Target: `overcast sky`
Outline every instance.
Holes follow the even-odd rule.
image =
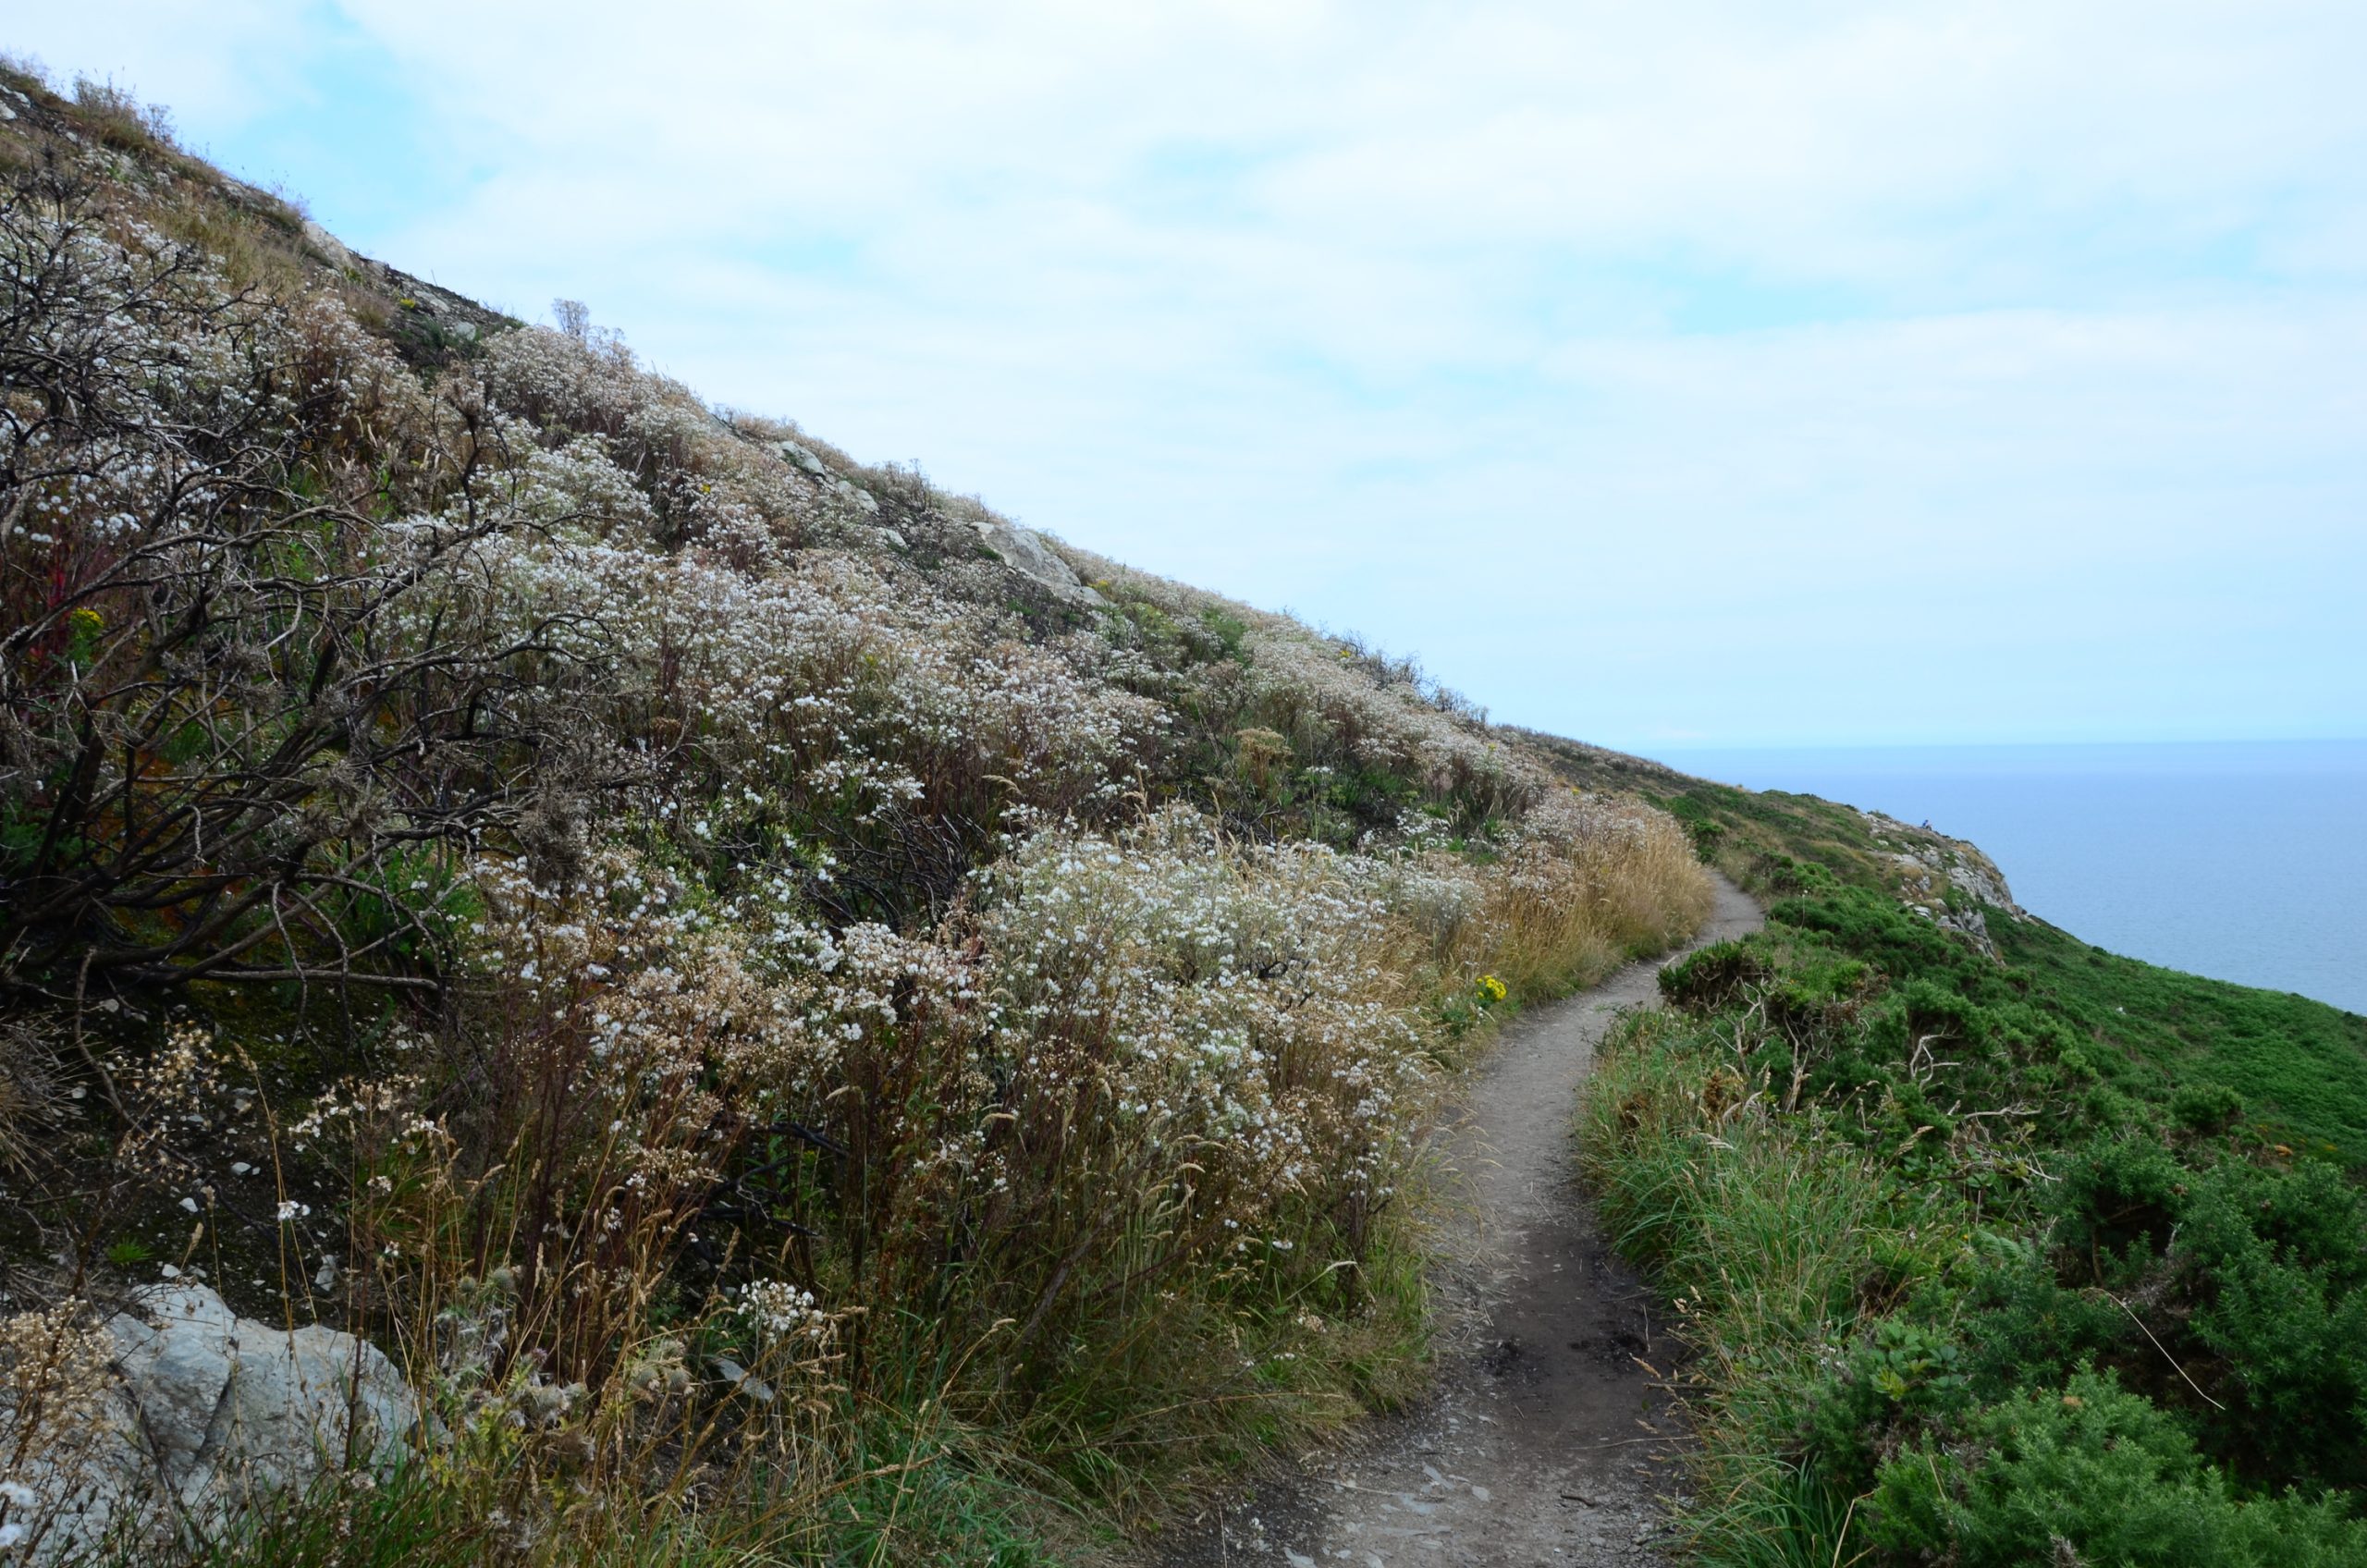
[[[2336,3],[1625,4],[872,4],[84,3],[18,10],[0,44],[170,105],[186,143],[249,179],[283,185],[353,247],[536,320],[564,295],[715,402],[791,417],[865,459],[919,459],[938,483],[1125,561],[1407,649],[1504,718],[1624,746],[2367,736],[2367,6]]]

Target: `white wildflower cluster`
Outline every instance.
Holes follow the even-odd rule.
[[[981,1178],[991,1183],[1021,1182],[1032,1121],[1105,1124],[1134,1158],[1171,1172],[1214,1211],[1252,1229],[1294,1198],[1324,1205],[1367,1200],[1385,1183],[1400,1102],[1428,1081],[1421,1026],[1386,944],[1393,926],[1380,864],[1304,844],[1249,849],[1223,844],[1196,814],[1171,809],[1123,836],[1046,833],[1024,844],[993,872],[982,925],[1000,1000],[989,1050],[1014,1126],[982,1139]]]
[[[1114,837],[1049,827],[1020,839],[980,883],[981,913],[925,937],[863,924],[834,929],[798,915],[792,899],[698,905],[673,877],[610,851],[568,890],[537,887],[522,861],[487,861],[472,878],[488,908],[479,961],[535,1001],[545,1024],[514,1036],[511,1048],[545,1051],[575,1116],[608,1130],[596,1162],[640,1201],[675,1200],[721,1178],[715,1130],[786,1113],[810,1116],[865,1156],[877,1231],[938,1234],[967,1212],[999,1234],[1022,1235],[1085,1203],[1184,1204],[1204,1251],[1246,1252],[1293,1203],[1333,1212],[1386,1197],[1407,1108],[1431,1083],[1426,1024],[1400,963],[1406,864],[1303,845],[1229,846],[1196,814],[1174,808]],[[786,1285],[742,1296],[742,1312],[813,1313],[816,1305]]]
[[[1671,887],[1699,883],[1689,845],[1673,818],[1630,801],[1564,790],[1545,795],[1503,833],[1503,861],[1493,872],[1493,903],[1502,913],[1531,924],[1587,921],[1607,930],[1666,938],[1704,910],[1669,900]]]
[[[1672,888],[1699,884],[1689,844],[1666,815],[1613,797],[1584,795],[1565,790],[1541,790],[1524,815],[1492,829],[1484,863],[1441,848],[1436,835],[1409,821],[1396,848],[1380,856],[1392,907],[1423,942],[1432,971],[1467,985],[1491,967],[1526,961],[1559,973],[1574,962],[1600,962],[1637,942],[1671,937],[1703,911],[1687,902],[1671,903]]]
[[[267,439],[300,415],[387,424],[388,405],[424,406],[417,380],[339,304],[323,295],[277,301],[233,286],[215,258],[135,217],[50,214],[26,203],[0,231],[0,297],[28,303],[15,318],[27,337],[14,350],[73,376],[76,400],[67,415],[36,398],[0,398],[0,452],[21,484],[26,543],[72,554],[96,541],[138,548],[178,513],[236,499],[239,475],[225,467],[218,443],[223,433]]]
[[[81,404],[65,420],[39,398],[0,398],[0,443],[10,475],[23,484],[21,524],[34,545],[64,546],[85,537],[118,542],[139,533],[179,486],[206,484],[212,467],[206,455],[176,439],[194,423],[226,417],[235,423],[267,414],[246,371],[272,325],[259,305],[224,307],[232,291],[213,260],[136,220],[111,227],[29,210],[0,232],[0,298],[40,305],[12,312],[12,326],[28,336],[20,349],[38,361],[78,368]]]
[[[1286,621],[1253,630],[1246,640],[1253,688],[1262,710],[1283,720],[1274,726],[1289,737],[1301,729],[1317,729],[1325,739],[1324,750],[1337,749],[1364,765],[1403,772],[1419,780],[1434,796],[1474,795],[1514,813],[1536,796],[1541,783],[1475,720],[1443,709],[1413,682],[1380,679],[1345,649]]]
[[[111,1054],[110,1070],[121,1100],[134,1120],[118,1139],[113,1157],[117,1170],[167,1186],[181,1186],[206,1180],[208,1173],[192,1153],[248,1109],[245,1099],[228,1087],[212,1031],[184,1018],[167,1026],[164,1039],[144,1049],[129,1043]],[[183,1203],[194,1212],[193,1199]]]
[[[812,1292],[783,1280],[755,1280],[741,1287],[736,1305],[739,1314],[764,1340],[776,1341],[816,1329],[826,1322],[826,1315],[820,1310]]]
[[[324,1139],[351,1140],[362,1127],[403,1138],[448,1141],[448,1134],[439,1124],[415,1112],[423,1079],[416,1073],[377,1073],[334,1084],[314,1099],[303,1115],[286,1128],[291,1147],[300,1154]]]
[[[546,1093],[563,1094],[574,1120],[601,1132],[587,1155],[643,1207],[664,1207],[718,1177],[712,1166],[714,1130],[760,1107],[736,1102],[815,1078],[813,1063],[828,1053],[807,1027],[812,974],[792,986],[779,977],[796,952],[828,946],[833,939],[773,907],[769,923],[746,900],[734,908],[738,922],[694,906],[680,878],[613,847],[596,853],[579,880],[564,888],[538,886],[522,860],[488,859],[472,878],[487,909],[477,961],[530,1005],[513,1047]],[[757,931],[770,940],[760,953]]]
[[[489,538],[474,554],[482,588],[460,601],[489,637],[521,639],[542,627],[632,707],[616,715],[615,734],[644,730],[689,753],[712,807],[693,810],[688,826],[746,815],[778,799],[867,816],[917,806],[933,812],[968,807],[987,778],[1000,779],[1025,802],[1059,812],[1113,798],[1162,725],[1148,701],[1083,677],[1059,654],[1015,640],[988,620],[913,582],[892,582],[871,561],[819,551],[761,578],[707,557],[522,532]],[[409,613],[427,619],[449,614],[448,603],[422,599]],[[441,525],[414,524],[423,536]]]
[[[745,570],[763,570],[783,550],[828,542],[842,532],[837,525],[847,507],[834,488],[739,434],[705,408],[686,386],[642,369],[623,344],[607,334],[584,338],[541,328],[504,334],[492,342],[486,363],[487,387],[497,405],[545,430],[578,432],[577,455],[601,450],[649,496],[632,509],[673,544],[698,544]]]
[[[1500,928],[1490,918],[1490,877],[1466,859],[1435,847],[1400,852],[1388,858],[1384,874],[1392,907],[1427,943],[1432,962],[1445,968],[1455,968],[1459,953],[1490,946]]]
[[[538,444],[533,427],[521,421],[516,423],[514,440],[523,458],[501,476],[509,490],[504,498],[521,521],[538,530],[564,531],[607,542],[641,545],[655,537],[658,525],[655,508],[631,476],[609,457],[606,444],[595,435],[577,435],[550,448]]]
[[[1104,665],[1105,677],[1204,711],[1233,713],[1273,733],[1316,770],[1341,764],[1392,773],[1415,781],[1434,799],[1462,798],[1477,818],[1518,815],[1550,789],[1537,766],[1512,754],[1470,705],[1424,681],[1410,662],[1389,662],[1355,643],[1320,635],[1290,617],[1268,614],[1080,552],[1072,552],[1090,576],[1141,607],[1180,644],[1168,657],[1184,662],[1188,671],[1163,668],[1135,644],[1140,624],[1107,628],[1124,650]],[[1232,656],[1217,656],[1229,644],[1211,626],[1230,626]]]
[[[113,1353],[112,1341],[81,1302],[69,1300],[41,1308],[0,1316],[0,1402],[14,1421],[69,1418],[104,1383]]]

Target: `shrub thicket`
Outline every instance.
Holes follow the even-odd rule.
[[[1745,797],[1750,810],[1726,815],[1716,792],[1694,795],[1697,846],[1733,854],[1776,897],[1764,934],[1701,950],[1662,974],[1673,1012],[1631,1021],[1608,1046],[1582,1121],[1583,1156],[1623,1246],[1652,1265],[1691,1325],[1703,1446],[1693,1529],[1712,1562],[2366,1562],[2367,1217],[2349,1108],[2367,1077],[2362,1021],[2317,1004],[2150,969],[1995,907],[1952,928],[1903,902],[1881,824],[1797,798]],[[2205,1075],[2231,1064],[2252,1071],[2260,1099]],[[1785,838],[1818,847],[1815,862],[1783,856]]]
[[[399,1476],[335,1476],[184,1549],[227,1562],[736,1561],[752,1550],[838,1562],[1027,1562],[1040,1499],[1147,1512],[1147,1478],[1227,1459],[1401,1391],[1419,1354],[1421,1293],[1400,1220],[1426,1108],[1473,1025],[1689,930],[1708,888],[1669,817],[1626,799],[1573,792],[1405,662],[1082,556],[1092,590],[1016,570],[985,543],[1004,523],[907,470],[864,470],[786,426],[717,415],[570,309],[559,329],[493,329],[350,257],[332,272],[276,206],[128,131],[115,98],[69,104],[15,79],[24,107],[0,138],[0,988],[6,1472],[61,1458],[97,1311],[164,1267],[208,1280],[251,1314],[336,1321],[396,1353],[443,1436]],[[0,1527],[38,1545],[41,1503],[6,1491]]]

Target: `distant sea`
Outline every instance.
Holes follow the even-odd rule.
[[[2207,976],[2307,996],[2367,1014],[2367,741],[2324,741],[1659,752],[1659,760],[1693,775],[1754,789],[1813,793],[1972,840],[1992,856],[2024,908],[2105,949]]]

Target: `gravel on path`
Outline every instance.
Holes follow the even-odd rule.
[[[1674,1351],[1646,1287],[1610,1248],[1572,1172],[1572,1121],[1596,1044],[1622,1009],[1656,1005],[1660,962],[1635,963],[1592,989],[1515,1020],[1478,1071],[1442,1140],[1446,1178],[1455,1196],[1442,1223],[1436,1281],[1441,1306],[1434,1390],[1406,1413],[1370,1420],[1341,1442],[1311,1455],[1298,1473],[1269,1480],[1193,1524],[1156,1559],[1165,1568],[1281,1564],[1290,1568],[1544,1568],[1564,1564],[1657,1564],[1685,1431],[1664,1386]],[[1740,937],[1762,924],[1758,906],[1722,877],[1712,917],[1692,946]]]

